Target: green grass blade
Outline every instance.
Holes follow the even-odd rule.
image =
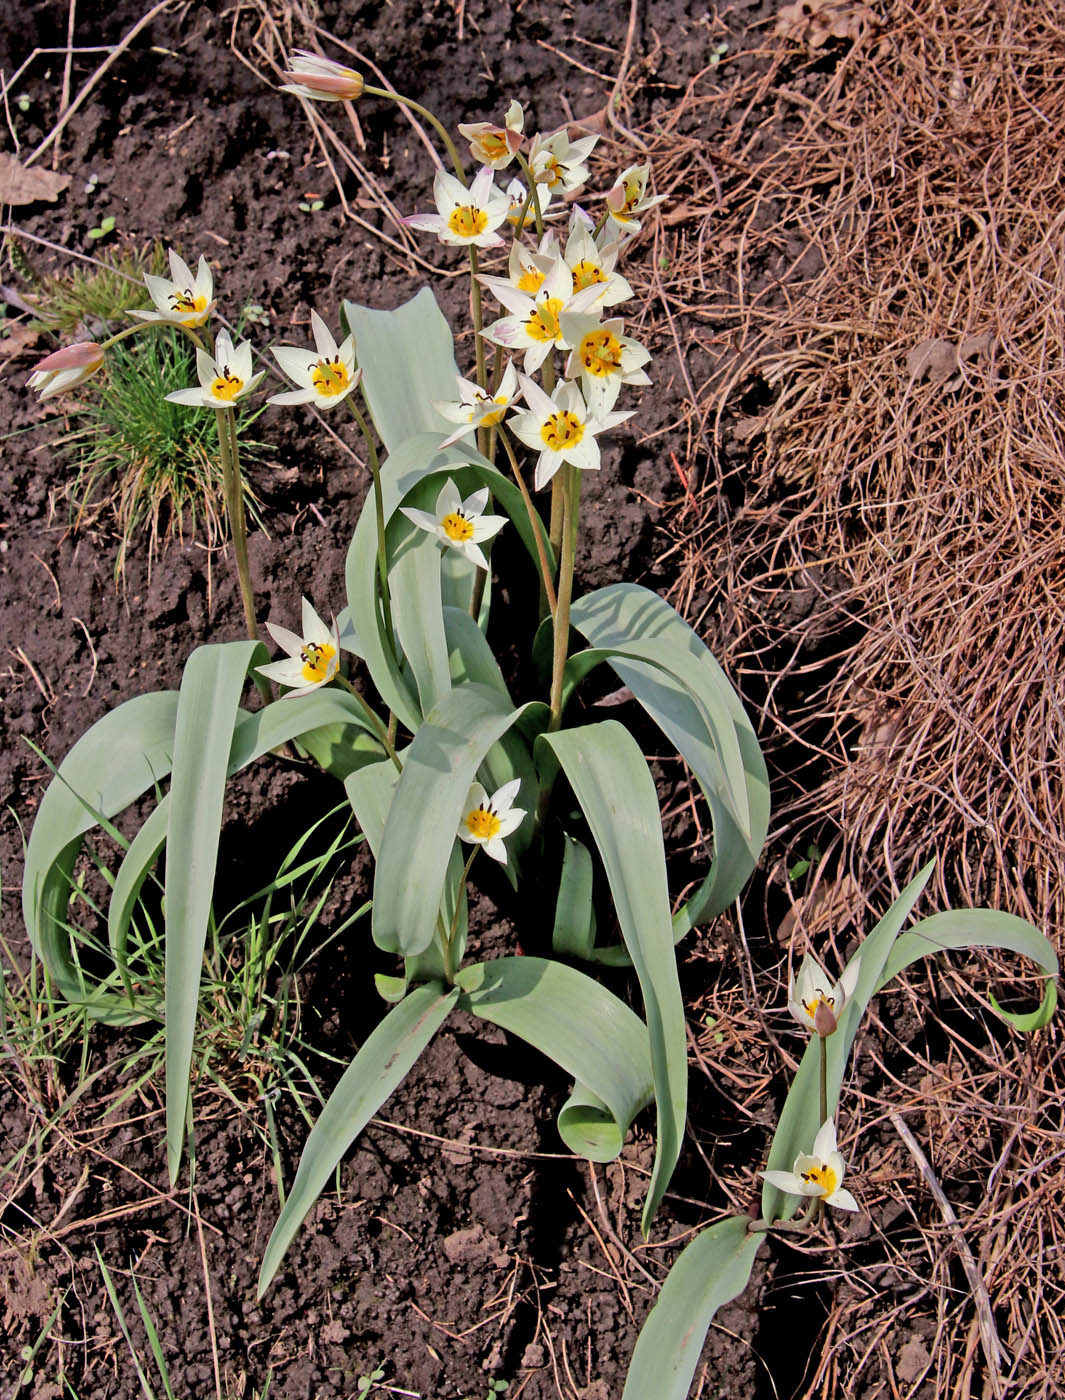
[[[110,1273],[100,1252],[98,1245],[93,1244],[107,1293],[124,1338],[130,1351],[138,1378],[147,1400],[155,1400],[155,1394],[142,1367],[135,1347]]]
[[[471,683],[446,694],[419,728],[407,752],[382,835],[374,881],[373,937],[381,949],[414,956],[424,951],[433,939],[448,863],[457,842],[457,831],[467,793],[489,749],[521,715],[499,691]],[[529,808],[532,797],[520,792],[515,805]]]
[[[557,962],[536,957],[507,957],[462,969],[457,979],[464,992],[461,1006],[528,1041],[576,1079],[575,1091],[559,1115],[559,1132],[571,1150],[594,1161],[607,1162],[617,1157],[632,1119],[654,1096],[648,1028],[619,998],[584,973]]]
[[[250,665],[267,654],[260,643],[247,641],[203,646],[192,652],[183,672],[175,730],[165,873],[166,1130],[168,1169],[172,1184],[176,1179],[184,1138],[196,1015],[229,760],[242,692]]]
[[[293,1185],[268,1242],[261,1267],[258,1290],[260,1298],[272,1280],[303,1219],[314,1204],[353,1141],[404,1078],[449,1013],[460,995],[457,987],[446,991],[437,983],[417,988],[396,1005],[369,1035],[327,1101],[305,1145]]]
[[[626,729],[613,720],[543,736],[559,761],[584,812],[602,858],[623,937],[640,982],[650,1039],[658,1125],[656,1156],[641,1223],[646,1234],[679,1155],[686,1114],[687,1064],[685,1023],[675,956],[658,798],[654,783],[640,750]]]
[[[731,1217],[703,1231],[682,1252],[667,1277],[658,1298],[639,1335],[621,1400],[684,1400],[689,1393],[706,1335],[716,1311],[741,1293],[747,1285],[756,1254],[764,1235],[747,1233],[748,1217]],[[727,1376],[719,1386],[711,1375],[710,1386],[712,1394],[729,1392]]]
[[[30,939],[61,993],[71,1002],[85,1004],[89,1015],[102,1020],[128,1021],[130,1012],[124,998],[110,995],[93,1002],[91,991],[85,987],[72,954],[66,918],[71,892],[71,876],[84,834],[97,824],[98,815],[110,819],[170,771],[178,700],[178,693],[167,691],[141,696],[122,704],[91,727],[69,751],[41,802],[27,848],[23,887],[23,910]]]

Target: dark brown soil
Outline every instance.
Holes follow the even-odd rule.
[[[141,1392],[92,1247],[110,1268],[137,1345],[158,1390],[129,1276],[132,1269],[158,1328],[175,1395],[214,1395],[216,1361],[225,1395],[296,1397],[347,1397],[378,1363],[393,1394],[483,1400],[490,1378],[509,1381],[508,1397],[618,1397],[639,1325],[678,1245],[695,1225],[752,1200],[773,1106],[765,1094],[738,1113],[725,1088],[696,1073],[692,1114],[700,1139],[685,1158],[649,1249],[639,1243],[638,1208],[651,1148],[645,1123],[625,1152],[625,1165],[597,1171],[566,1155],[552,1122],[568,1086],[552,1066],[520,1045],[455,1016],[343,1165],[340,1191],[321,1201],[264,1302],[254,1300],[259,1255],[279,1208],[264,1111],[241,1064],[219,1066],[237,1102],[206,1082],[196,1092],[195,1190],[167,1191],[158,1081],[119,1100],[135,1035],[93,1030],[88,1065],[102,1076],[76,1108],[66,1098],[79,1066],[6,1064],[3,1162],[65,1105],[40,1166],[22,1162],[4,1181],[5,1312],[0,1323],[0,1372],[7,1395],[57,1305],[60,1310],[22,1394],[133,1397]],[[304,340],[310,305],[332,309],[343,297],[387,307],[407,299],[418,285],[382,243],[347,222],[296,104],[266,87],[229,47],[234,12],[187,4],[157,17],[116,64],[64,134],[59,168],[75,177],[57,206],[22,211],[25,231],[76,250],[105,213],[134,244],[157,238],[211,258],[226,310],[252,300],[268,308],[272,339]],[[4,753],[0,762],[7,934],[21,968],[27,955],[17,911],[21,843],[49,773],[27,739],[57,762],[82,731],[125,697],[178,684],[183,661],[197,643],[241,636],[240,610],[227,567],[190,539],[169,545],[150,571],[145,541],[131,548],[123,592],[114,589],[114,535],[67,532],[62,468],[51,446],[59,427],[21,386],[32,354],[12,361],[0,390],[7,433],[0,477]],[[453,125],[501,111],[510,95],[527,96],[531,122],[549,127],[602,110],[611,86],[578,65],[614,74],[625,43],[628,6],[531,4],[322,5],[322,24],[370,54],[399,90],[415,95]],[[303,591],[325,609],[343,594],[343,557],[367,483],[361,467],[307,419],[271,411],[259,424],[279,455],[253,474],[268,529],[250,542],[262,615],[290,616]],[[681,383],[667,346],[633,434],[619,437],[587,492],[584,588],[623,578],[664,585],[655,503],[675,498],[680,487],[669,460]],[[762,1265],[746,1301],[723,1311],[708,1344],[706,1393],[755,1396],[799,1389],[806,1357],[780,1345],[809,1318],[784,1284],[759,1322]],[[307,819],[339,800],[327,780],[265,763],[235,791],[222,851],[221,879],[243,893]],[[317,1054],[309,1066],[323,1094],[382,1011],[369,975],[366,928],[356,924],[302,978],[303,1036]],[[667,0],[639,11],[634,47],[635,117],[649,123],[709,60],[702,7]],[[359,107],[369,162],[403,212],[427,208],[432,171],[423,147],[391,109],[367,103]],[[0,38],[0,62],[8,73],[34,49],[65,44],[66,4],[28,4]],[[61,54],[23,80],[33,105],[15,124],[25,151],[45,136],[56,118]],[[78,5],[77,43],[114,45],[141,14],[137,3]],[[708,985],[742,985],[720,969],[731,944],[702,938],[685,951],[684,977],[693,1007]],[[290,1182],[308,1126],[285,1094],[275,1104],[283,1177]],[[340,880],[322,932],[336,928],[366,894],[363,864]],[[491,938],[523,938],[485,897],[474,911]],[[741,51],[744,22],[755,26],[773,7],[743,3],[725,15]],[[251,48],[257,12],[238,14],[235,47]],[[746,1181],[747,1196],[730,1201],[717,1185],[720,1172]],[[91,74],[99,55],[75,55],[73,91]],[[321,212],[298,209],[306,191],[322,192]],[[464,291],[456,281],[444,298],[458,315]],[[612,147],[611,166],[627,164],[628,151]]]

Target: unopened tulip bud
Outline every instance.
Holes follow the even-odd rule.
[[[79,342],[62,348],[50,354],[39,362],[27,382],[37,393],[42,402],[80,384],[100,368],[104,359],[104,348],[95,342]]]
[[[287,81],[281,90],[312,100],[333,102],[358,99],[363,93],[364,77],[357,71],[324,56],[303,50],[296,50],[290,61],[290,68],[281,74]]]

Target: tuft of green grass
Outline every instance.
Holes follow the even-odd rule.
[[[34,287],[34,293],[25,299],[36,313],[34,328],[53,334],[62,340],[97,337],[99,322],[106,326],[124,319],[130,310],[145,308],[151,303],[143,281],[145,273],[164,275],[167,269],[166,250],[160,241],[142,248],[121,248],[103,251],[93,263],[76,263],[69,273],[59,276],[42,276],[34,267],[21,244],[11,238],[6,245],[13,265]]]
[[[113,517],[120,541],[115,568],[116,581],[122,576],[130,543],[143,531],[149,536],[149,563],[172,535],[199,534],[209,550],[219,546],[225,537],[225,514],[216,417],[213,413],[166,401],[166,394],[197,382],[192,349],[179,331],[162,325],[135,339],[117,344],[108,351],[104,373],[93,380],[92,391],[79,401],[79,423],[61,436],[56,446],[74,470],[69,492],[75,506],[73,528],[99,524],[107,516]],[[239,425],[243,463],[263,458],[266,445],[246,439],[245,429],[262,412],[262,407],[241,413]],[[261,525],[258,503],[244,476],[245,503],[248,514]]]

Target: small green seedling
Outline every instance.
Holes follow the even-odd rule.
[[[383,1366],[377,1366],[368,1374],[360,1375],[357,1379],[357,1393],[358,1397],[366,1396],[372,1389],[376,1389],[380,1381],[384,1379],[385,1373]]]
[[[795,881],[805,874],[810,869],[812,864],[819,862],[822,858],[822,854],[816,843],[811,843],[807,848],[805,857],[799,859],[789,868],[788,877],[790,881]]]
[[[104,238],[114,230],[116,224],[116,220],[114,216],[109,215],[102,219],[99,225],[90,229],[87,236],[91,240],[95,241]]]
[[[298,207],[302,211],[307,213],[320,211],[324,206],[324,201],[320,198],[315,198],[310,201],[305,200],[300,202]]]

